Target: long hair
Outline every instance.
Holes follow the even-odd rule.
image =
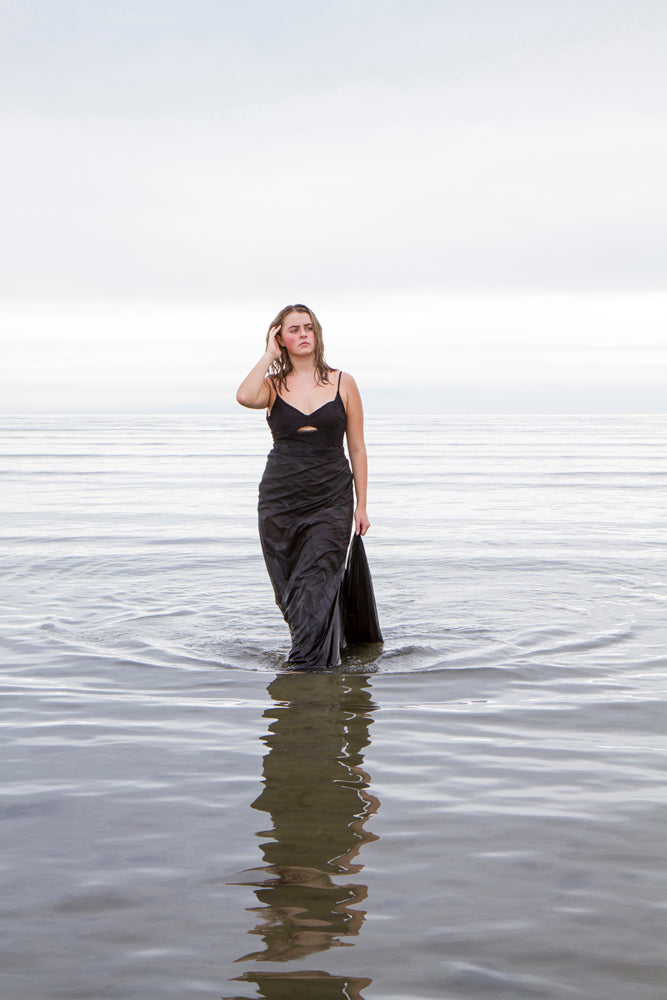
[[[293,312],[305,313],[310,317],[315,335],[315,368],[317,384],[329,383],[329,373],[333,371],[324,358],[324,349],[322,328],[314,313],[306,306],[302,304],[292,304],[284,307],[272,321],[267,332],[266,339],[267,348],[271,329],[277,325],[281,328],[287,316]],[[294,370],[287,349],[282,345],[280,357],[271,364],[268,373],[274,384],[279,394],[283,386],[289,391],[285,383],[287,377]]]

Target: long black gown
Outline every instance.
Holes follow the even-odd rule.
[[[348,418],[340,395],[340,373],[336,397],[309,414],[303,413],[278,394],[267,418],[274,441],[259,488],[259,531],[263,554],[278,605],[290,629],[292,644],[288,659],[291,666],[303,669],[320,669],[341,664],[340,652],[345,643],[342,598],[342,585],[353,514],[353,477],[342,445]]]

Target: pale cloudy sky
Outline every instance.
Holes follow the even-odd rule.
[[[5,360],[0,375],[0,407],[4,412],[133,411],[224,411],[233,407],[233,389],[261,352],[267,323],[286,301],[306,301],[324,324],[329,361],[354,373],[373,408],[446,411],[667,410],[667,202],[666,189],[667,8],[662,0],[562,0],[338,2],[322,5],[264,0],[229,6],[224,2],[5,0],[0,28],[3,220],[0,295]]]

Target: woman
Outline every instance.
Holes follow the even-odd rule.
[[[253,409],[265,408],[274,443],[259,489],[259,529],[263,553],[278,605],[291,630],[292,646],[288,661],[295,667],[315,669],[338,665],[345,640],[341,592],[352,519],[356,535],[364,536],[370,526],[366,510],[367,466],[361,399],[353,377],[331,368],[325,361],[321,326],[312,311],[303,305],[290,305],[281,310],[268,329],[265,353],[238,388],[237,402]],[[382,641],[376,624],[364,637],[368,641]],[[342,448],[346,436],[352,471]],[[371,588],[363,597],[374,602]],[[353,484],[357,502],[353,512]]]

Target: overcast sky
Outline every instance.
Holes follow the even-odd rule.
[[[667,195],[667,8],[663,0],[503,0],[302,3],[264,0],[229,6],[224,2],[5,0],[0,31],[3,220],[0,292],[5,350],[0,385],[2,411],[223,411],[233,407],[233,389],[261,352],[267,324],[283,303],[302,300],[313,306],[324,326],[329,360],[354,374],[372,405],[381,409],[616,411],[667,410]]]

